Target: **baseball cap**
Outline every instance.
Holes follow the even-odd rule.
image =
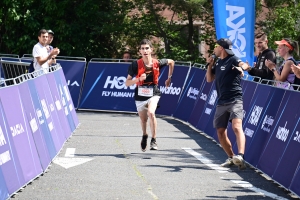
[[[226,52],[230,55],[234,55],[233,51],[232,50],[232,43],[229,39],[225,38],[222,38],[218,40],[217,43],[218,44],[225,49]]]
[[[50,34],[54,35],[54,32],[52,30],[48,30],[48,34]]]

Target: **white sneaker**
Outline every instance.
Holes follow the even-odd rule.
[[[240,170],[246,169],[246,164],[242,156],[240,155],[234,155],[232,160],[233,160],[234,165],[238,166]]]
[[[234,165],[233,160],[232,158],[228,158],[229,159],[225,159],[227,160],[219,166],[223,167],[230,167]]]

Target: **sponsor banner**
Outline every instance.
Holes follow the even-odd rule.
[[[191,114],[189,118],[188,122],[195,127],[196,127],[198,123],[203,111],[206,104],[207,98],[211,90],[211,89],[215,82],[206,82],[206,80],[205,79],[200,89],[201,93],[199,91],[199,93],[198,97]]]
[[[182,90],[184,85],[185,79],[188,74],[190,67],[183,66],[179,66],[175,65],[174,67],[174,71],[172,77],[171,84],[168,88],[165,86],[165,82],[168,78],[168,74],[169,68],[168,66],[162,68],[160,72],[159,81],[159,86],[158,86],[162,94],[160,99],[159,102],[160,107],[156,110],[157,115],[158,114],[172,116],[175,110]]]
[[[1,168],[0,166],[0,199],[8,199],[9,195],[9,194],[5,181]]]
[[[287,100],[285,93],[286,90],[285,90],[272,87],[271,88],[268,98],[266,101],[265,108],[262,115],[261,120],[254,136],[252,139],[250,144],[247,144],[247,148],[245,152],[245,158],[249,163],[255,167],[256,167],[261,155],[270,136],[273,131],[275,124],[275,116],[280,115],[282,111],[282,108],[278,106],[282,104],[280,102],[286,102]],[[266,95],[263,93],[259,93],[259,95]],[[265,87],[271,87],[269,86],[265,85]],[[282,101],[284,96],[284,101]],[[261,87],[263,86],[258,86]],[[264,91],[263,89],[262,92]]]
[[[76,128],[73,117],[70,111],[73,107],[72,106],[70,107],[68,103],[67,98],[65,94],[64,87],[62,83],[60,73],[59,74],[57,70],[51,74],[55,75],[54,76],[56,83],[59,94],[59,97],[58,97],[61,103],[62,108],[65,116],[66,116],[67,120],[68,123],[72,133]],[[54,105],[59,108],[60,105],[57,103]],[[59,70],[61,70],[60,68]],[[54,98],[56,98],[55,96]]]
[[[215,84],[213,84],[213,85],[206,101],[201,115],[198,123],[196,127],[200,130],[203,131],[204,131],[207,126],[213,126],[213,123],[209,124],[210,119],[214,117],[215,110],[217,99],[217,91],[215,87]],[[212,137],[215,132],[213,131],[209,131],[211,132],[205,132]]]
[[[77,109],[79,97],[83,79],[84,72],[86,64],[86,61],[72,60],[63,60],[57,59],[57,63],[58,63],[62,66],[63,72],[65,76],[72,100],[75,107]]]
[[[291,184],[289,189],[293,192],[299,196],[300,196],[300,162],[299,162],[296,172],[294,176]],[[296,152],[293,152],[293,156],[295,153]]]
[[[77,127],[79,125],[79,121],[75,110],[74,107],[74,105],[71,97],[70,92],[68,88],[67,83],[63,72],[60,68],[59,70],[57,70],[53,73],[58,73],[60,75],[61,83],[64,94],[66,98],[68,107],[74,122],[75,127]]]
[[[51,162],[51,160],[49,152],[47,148],[46,142],[40,126],[39,119],[37,116],[38,110],[35,110],[29,87],[28,82],[22,82],[24,83],[18,85],[19,91],[22,98],[22,106],[24,110],[25,115],[30,127],[35,144],[43,170],[46,170],[48,166]]]
[[[44,99],[44,96],[40,97],[40,94],[38,94],[36,87],[35,81],[32,79],[27,81],[32,99],[32,100],[36,114],[39,126],[43,135],[51,160],[55,157],[58,152],[56,149],[54,142],[54,140],[52,137],[45,115],[41,102],[42,99]]]
[[[290,139],[295,126],[299,116],[297,112],[294,112],[299,110],[300,106],[299,101],[300,93],[292,91],[285,91],[285,95],[279,108],[280,112],[278,112],[275,118],[276,123],[270,137],[262,154],[259,160],[257,167],[271,177],[273,174],[278,164]]]
[[[291,136],[287,146],[282,156],[274,174],[272,178],[276,181],[278,182],[286,188],[289,188],[292,182],[292,180],[294,176],[297,171],[297,169],[300,159],[300,154],[295,152],[300,152],[300,118],[298,117],[297,123],[294,129],[291,129]],[[294,181],[298,181],[300,183],[299,178]],[[297,98],[296,96],[294,97],[290,97],[293,98]],[[299,113],[299,109],[298,112],[296,113]],[[300,194],[300,192],[297,193]],[[292,96],[294,95],[293,93]]]
[[[245,62],[253,63],[254,57],[254,42],[255,12],[255,0],[239,1],[241,0],[214,0],[213,3],[215,24],[217,39],[224,38],[228,38],[233,42],[232,49],[235,55]]]
[[[39,102],[41,106],[43,115],[45,120],[44,122],[47,126],[50,133],[55,146],[56,152],[59,152],[65,140],[64,136],[61,129],[59,122],[57,122],[57,117],[56,113],[54,114],[55,110],[54,103],[52,99],[48,84],[46,77],[47,76],[39,76],[33,80],[35,84],[36,91],[39,97]]]
[[[2,192],[2,187],[6,187],[9,194],[12,194],[25,184],[25,181],[23,176],[21,167],[18,158],[16,150],[15,145],[11,140],[12,137],[10,128],[7,122],[6,118],[1,101],[0,102],[0,168],[2,172],[3,176],[3,177],[2,181],[0,176],[0,188]],[[3,89],[2,90],[1,88],[0,93],[2,93]],[[4,185],[1,184],[5,181]]]
[[[177,105],[177,107],[173,115],[175,117],[184,121],[188,120],[194,107],[198,97],[198,95],[203,95],[199,98],[206,99],[207,99],[207,96],[203,94],[200,90],[206,82],[205,77],[206,71],[201,69],[192,67],[190,72],[184,89]]]
[[[0,97],[8,127],[9,143],[12,144],[13,142],[16,153],[16,157],[19,161],[25,183],[34,179],[37,175],[41,173],[41,166],[39,158],[34,142],[31,129],[23,108],[21,104],[21,99],[18,88],[17,86],[13,86],[9,87],[0,89]]]
[[[60,125],[62,129],[62,133],[60,134],[64,135],[65,140],[69,138],[70,137],[72,133],[71,128],[69,124],[68,120],[66,116],[64,108],[62,104],[61,97],[58,87],[56,87],[60,84],[57,84],[55,79],[54,72],[51,73],[47,73],[46,76],[50,90],[52,95],[53,103],[55,110],[58,116]]]

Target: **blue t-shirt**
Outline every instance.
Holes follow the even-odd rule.
[[[237,100],[243,100],[242,96],[243,94],[242,92],[240,70],[239,72],[236,68],[232,69],[234,66],[238,67],[239,62],[242,62],[239,58],[235,56],[230,55],[226,57],[227,58],[217,60],[216,64],[214,65],[212,69],[212,73],[215,74],[215,84],[218,96],[217,105],[221,105],[234,102]]]

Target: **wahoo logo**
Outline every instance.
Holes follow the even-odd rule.
[[[234,48],[232,49],[235,55],[240,58],[246,57],[246,50],[245,52],[246,44],[246,40],[244,35],[247,30],[242,26],[245,25],[245,16],[244,18],[245,12],[245,7],[226,5],[226,11],[230,12],[229,13],[229,15],[226,21],[226,25],[232,29],[227,31],[227,35],[232,42]]]
[[[25,132],[23,127],[21,123],[20,124],[16,124],[15,126],[10,127],[11,133],[12,131],[12,136],[14,137],[20,134]]]
[[[79,87],[79,85],[77,81],[75,81],[70,84],[70,80],[68,80],[67,83],[68,86],[74,86],[74,85]]]
[[[200,99],[204,100],[205,102],[207,99],[207,95],[203,93],[201,93]]]
[[[252,137],[254,133],[254,131],[248,128],[246,128],[244,132],[245,134],[246,135],[250,137]]]
[[[0,146],[2,146],[6,144],[6,142],[3,131],[2,130],[1,125],[0,127]]]
[[[289,132],[288,128],[287,130],[286,127],[287,122],[286,122],[284,127],[281,127],[279,126],[276,136],[277,139],[278,137],[278,139],[283,141],[284,142],[285,142],[288,136]]]
[[[187,95],[189,98],[196,99],[197,95],[198,97],[199,91],[197,88],[190,87],[187,93]]]
[[[174,84],[172,82],[171,85],[169,87],[161,86],[160,85],[160,90],[162,94],[166,94],[179,95],[181,91],[181,89],[182,88],[178,87],[179,88],[171,86]]]
[[[210,99],[208,103],[208,104],[213,105],[214,105],[217,98],[217,92],[218,91],[214,90],[213,91],[211,94]]]
[[[126,77],[120,77],[114,76],[113,78],[110,76],[108,76],[104,85],[104,88],[107,88],[110,84],[110,89],[115,89],[113,88],[120,89],[125,89],[129,88],[125,85],[126,79]],[[135,89],[136,85],[133,85],[131,86],[128,87],[132,90]]]
[[[260,107],[255,105],[250,117],[249,121],[247,122],[255,126],[257,126],[257,124],[258,122],[263,109],[263,107]]]
[[[293,140],[297,142],[300,143],[300,135],[298,131],[296,132],[296,135]],[[0,143],[0,145],[2,144]],[[0,142],[2,142],[0,141]]]

